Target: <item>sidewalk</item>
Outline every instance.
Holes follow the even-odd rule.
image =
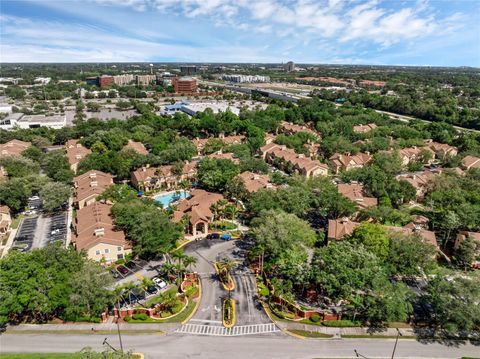
[[[1,257],[4,257],[8,252],[12,246],[13,244],[14,239],[16,235],[17,231],[19,227],[12,229],[10,231],[9,237],[4,247],[3,248],[1,255]]]
[[[277,326],[282,330],[295,329],[332,335],[339,338],[343,336],[364,336],[369,335],[378,336],[397,337],[397,329],[395,328],[372,329],[367,327],[349,327],[343,328],[331,327],[327,327],[319,325],[312,325],[292,322],[276,321]],[[413,328],[400,328],[398,329],[402,336],[407,337],[414,337],[417,335]]]
[[[40,333],[57,332],[82,331],[94,333],[100,331],[117,331],[117,323],[106,323],[81,323],[59,324],[22,324],[13,326],[11,325],[7,327],[7,333],[37,332]],[[138,331],[139,333],[147,331],[160,331],[168,333],[172,332],[181,326],[181,323],[120,323],[120,330],[129,332]]]

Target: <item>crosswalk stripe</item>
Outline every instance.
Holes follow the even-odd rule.
[[[222,326],[218,326],[195,324],[186,324],[182,326],[175,331],[178,333],[198,335],[221,336],[234,336],[249,335],[278,332],[279,330],[273,323],[269,323],[267,324],[255,324],[251,325],[235,326],[232,328],[225,328]]]

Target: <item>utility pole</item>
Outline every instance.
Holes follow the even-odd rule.
[[[401,333],[398,328],[396,328],[397,332],[396,340],[395,343],[392,354],[391,359],[394,359],[394,357],[398,341],[399,337],[400,336],[404,336]]]

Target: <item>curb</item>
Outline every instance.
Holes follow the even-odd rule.
[[[199,286],[199,291],[198,298],[196,302],[196,304],[192,312],[185,320],[181,322],[182,325],[186,323],[194,316],[197,311],[200,304],[201,299],[202,295],[202,287],[200,277],[198,282]]]
[[[233,328],[236,322],[236,302],[234,299],[230,299],[232,302],[233,318],[232,323],[227,325],[225,322],[224,315],[225,305],[226,299],[222,304],[222,323],[225,328]]]
[[[289,331],[288,329],[282,329],[282,331],[286,334],[296,338],[299,339],[305,340],[307,337],[302,336]]]

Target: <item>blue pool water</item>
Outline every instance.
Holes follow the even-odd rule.
[[[168,205],[181,199],[184,199],[190,197],[190,193],[187,191],[181,190],[183,191],[176,191],[170,192],[156,196],[154,198],[156,202],[161,203],[164,208],[168,207]]]

